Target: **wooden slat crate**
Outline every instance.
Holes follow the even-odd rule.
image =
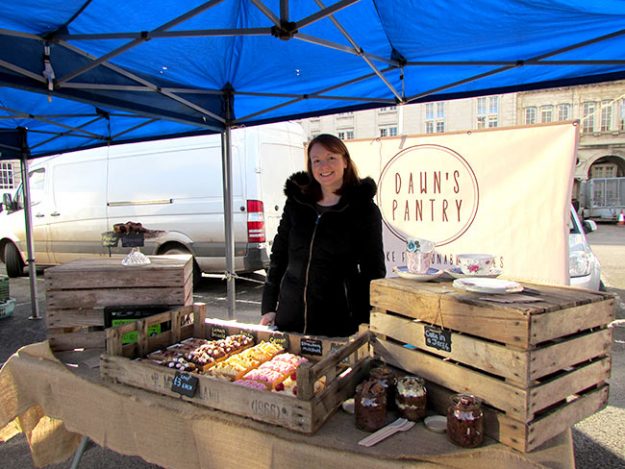
[[[120,259],[105,258],[80,260],[47,269],[45,273],[46,287],[46,312],[49,342],[54,351],[70,350],[77,348],[105,348],[105,323],[104,312],[105,308],[115,306],[138,307],[153,306],[173,307],[191,304],[193,291],[192,272],[193,267],[191,256],[179,256],[150,256],[151,264],[143,266],[123,266]]]
[[[101,355],[101,374],[103,378],[174,397],[203,406],[282,426],[303,433],[314,433],[340,405],[343,401],[354,393],[355,386],[364,378],[370,365],[369,347],[370,333],[366,330],[361,332],[351,340],[304,336],[297,334],[276,333],[220,321],[205,321],[205,304],[196,304],[146,318],[133,323],[107,329],[107,353]],[[307,357],[311,362],[299,366],[297,373],[297,396],[247,388],[206,375],[197,375],[198,383],[195,396],[188,397],[172,391],[172,384],[176,371],[147,361],[133,359],[190,337],[213,339],[241,333],[252,335],[256,342],[264,340],[288,340],[287,351]],[[146,333],[152,324],[171,323],[171,330],[152,337]],[[136,344],[122,345],[121,336],[130,331],[139,331],[139,340]],[[325,388],[315,396],[314,385],[323,376],[327,377]],[[314,356],[307,353],[312,345],[316,351]]]
[[[611,294],[563,287],[526,286],[524,295],[540,301],[509,303],[497,303],[482,299],[487,295],[456,290],[448,283],[419,283],[403,279],[385,279],[372,282],[371,299],[374,310],[371,317],[371,330],[376,336],[373,346],[375,355],[409,372],[423,376],[435,390],[432,401],[437,411],[445,413],[448,403],[445,393],[468,392],[481,398],[488,407],[486,433],[505,444],[522,451],[530,451],[557,434],[606,405],[611,364],[611,330],[607,327],[614,317],[615,300]],[[426,340],[426,332],[432,331],[432,325],[447,332],[450,346],[435,347]]]

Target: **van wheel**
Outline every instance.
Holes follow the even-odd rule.
[[[4,254],[4,258],[5,262],[6,270],[8,277],[13,278],[19,277],[23,275],[24,264],[23,263],[20,255],[15,245],[9,242],[5,247]]]
[[[200,285],[202,278],[202,274],[197,262],[193,258],[193,275],[192,273],[194,287],[198,287]],[[170,248],[165,251],[159,254],[164,255],[187,255],[191,254],[189,251],[183,248]]]

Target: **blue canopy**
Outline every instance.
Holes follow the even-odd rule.
[[[320,0],[149,0],[68,0],[58,1],[26,0],[0,3],[0,129],[27,128],[28,146],[33,157],[88,147],[203,132],[220,132],[226,127],[257,124],[360,109],[621,79],[625,78],[625,1],[617,0],[593,2],[586,0],[428,0],[345,0],[325,3]]]

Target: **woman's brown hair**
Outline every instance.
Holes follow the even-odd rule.
[[[308,143],[307,150],[307,170],[310,176],[311,181],[305,189],[305,192],[313,197],[316,202],[322,199],[322,191],[320,185],[313,176],[312,164],[310,156],[311,147],[315,144],[320,144],[327,150],[333,153],[341,155],[344,159],[346,163],[346,167],[343,176],[343,183],[340,189],[336,191],[336,195],[341,195],[344,189],[359,185],[360,181],[357,169],[350,156],[348,149],[342,140],[335,136],[330,134],[320,134],[314,138]]]

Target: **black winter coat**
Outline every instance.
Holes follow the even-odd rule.
[[[377,188],[372,178],[364,178],[358,186],[344,189],[339,203],[320,213],[314,200],[303,194],[302,189],[310,180],[308,173],[300,172],[291,176],[284,185],[287,199],[278,231],[273,244],[270,264],[262,300],[262,314],[276,310],[276,326],[281,331],[330,336],[347,336],[356,332],[360,323],[369,323],[369,284],[372,279],[383,278],[386,272],[382,238],[382,219],[380,211],[373,201]]]

